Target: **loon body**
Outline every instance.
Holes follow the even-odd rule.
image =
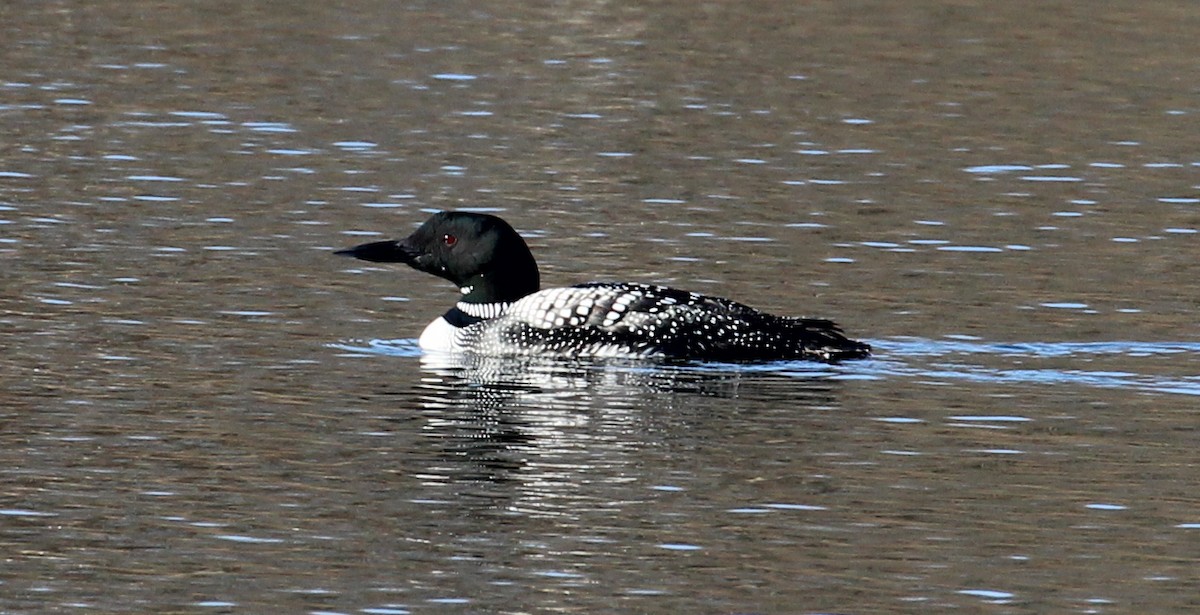
[[[869,345],[846,338],[838,326],[829,320],[774,316],[730,300],[659,286],[634,283],[591,283],[541,290],[537,265],[525,242],[507,222],[493,215],[463,212],[442,212],[434,215],[406,239],[368,243],[336,253],[374,262],[399,262],[449,280],[458,286],[463,296],[453,308],[427,326],[418,342],[427,351],[466,352],[484,355],[533,355],[687,359],[691,360],[750,361],[801,359],[829,361],[867,357]]]

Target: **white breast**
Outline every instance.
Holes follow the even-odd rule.
[[[438,317],[425,328],[418,340],[420,348],[426,351],[443,352],[454,352],[462,350],[459,340],[459,329],[450,324],[444,317]]]

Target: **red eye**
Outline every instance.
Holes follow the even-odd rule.
[[[458,241],[457,237],[451,234],[445,234],[442,239],[444,244],[448,247],[453,247]]]

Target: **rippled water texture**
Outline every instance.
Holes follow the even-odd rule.
[[[0,4],[0,319],[4,342],[0,442],[0,612],[608,613],[1190,613],[1200,611],[1199,344],[1195,320],[1200,232],[1200,12],[1187,2],[558,2],[153,3],[13,1]],[[618,278],[722,295],[774,312],[833,318],[877,349],[873,359],[842,364],[686,365],[461,360],[421,356],[412,339],[457,296],[444,282],[416,272],[332,257],[333,249],[408,232],[430,212],[454,207],[502,213],[530,240],[548,286]]]

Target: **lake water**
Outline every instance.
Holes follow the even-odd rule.
[[[1195,317],[1200,266],[1200,11],[1188,3],[389,2],[197,3],[12,1],[0,6],[0,318],[4,342],[0,418],[0,612],[373,613],[1188,613],[1200,610],[1200,342]],[[776,313],[830,317],[877,349],[874,358],[834,366],[804,363],[656,366],[617,362],[440,362],[421,356],[412,339],[458,295],[448,283],[410,270],[334,258],[332,250],[406,232],[441,208],[499,212],[529,239],[548,286],[621,278],[723,295]]]

